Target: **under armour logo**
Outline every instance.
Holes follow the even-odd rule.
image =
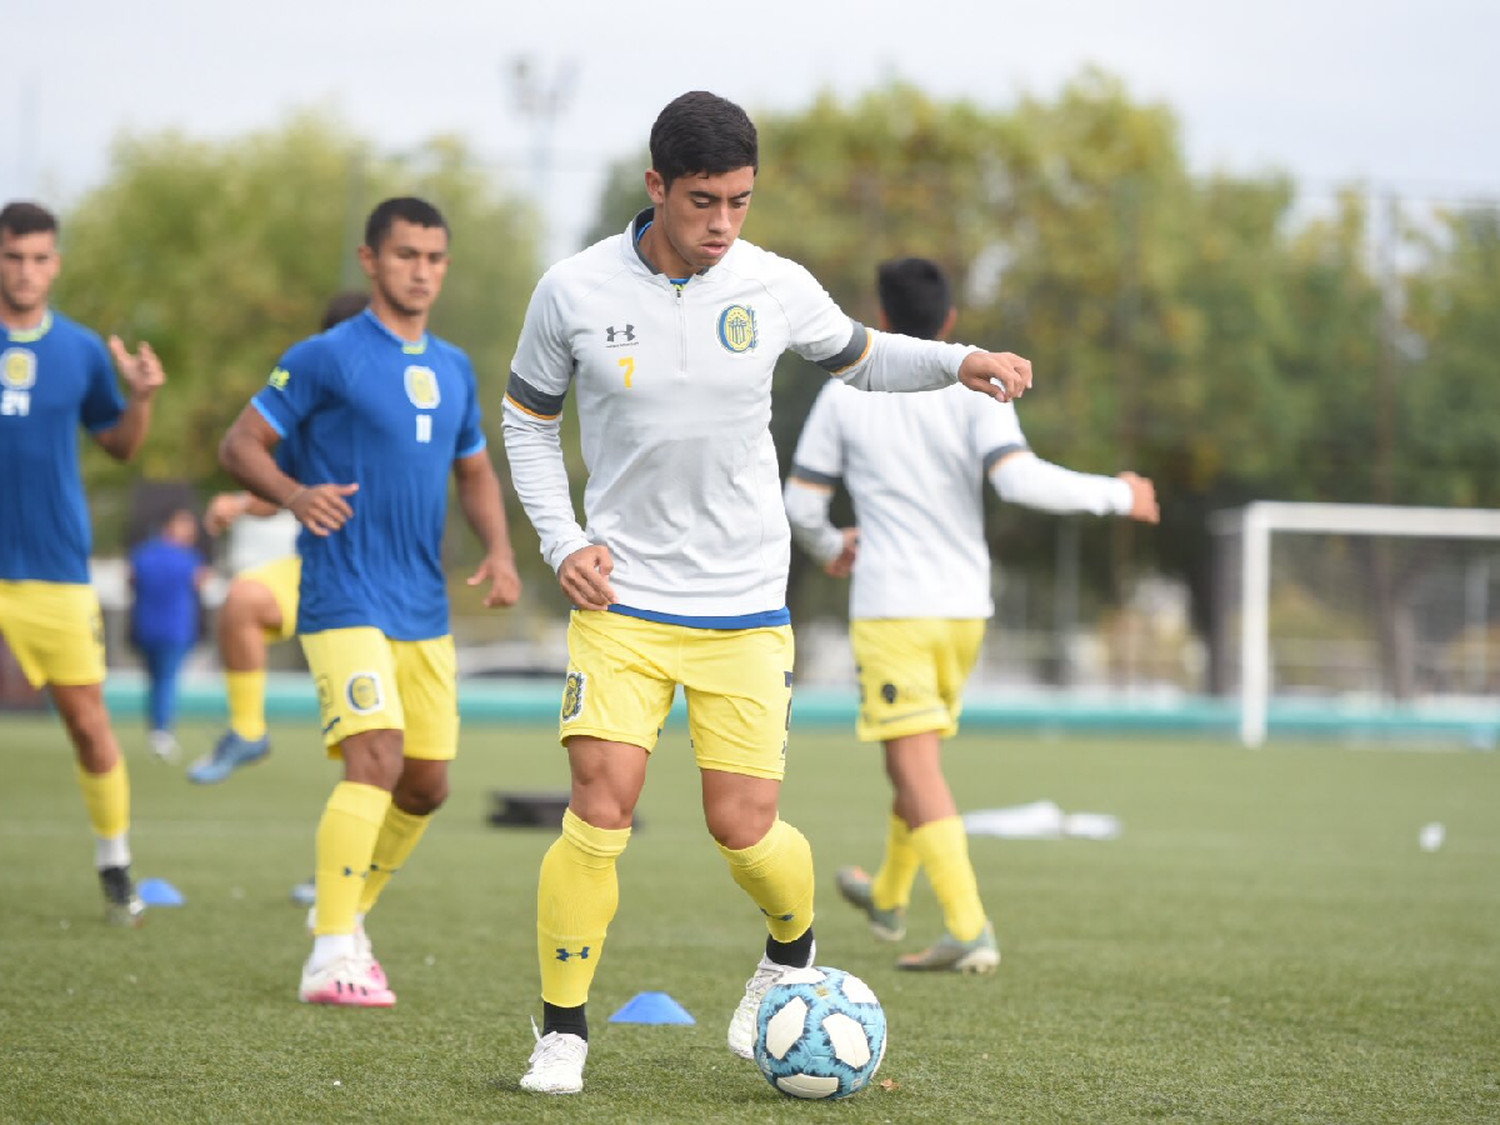
[[[556,950],[556,959],[560,961],[565,962],[574,957],[581,959],[587,959],[590,953],[591,947],[585,945],[580,951],[572,951],[561,947]]]
[[[781,915],[772,915],[763,908],[760,908],[762,913],[768,917],[772,917],[778,920],[785,922],[793,920],[795,916],[794,912]]]
[[[607,345],[616,345],[618,335],[621,343],[634,343],[635,336],[633,324],[626,324],[623,329],[618,329],[613,326],[606,327]]]

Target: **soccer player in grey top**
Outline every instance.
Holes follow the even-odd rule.
[[[679,684],[685,691],[707,825],[736,880],[763,914],[771,933],[729,1027],[729,1049],[750,1058],[758,1000],[779,974],[813,960],[813,866],[806,838],[777,816],[784,771],[793,653],[785,596],[790,540],[769,424],[771,375],[777,357],[790,347],[860,390],[932,390],[958,382],[1007,401],[1031,385],[1030,365],[1020,357],[876,332],[848,319],[804,268],[738,238],[755,185],[758,156],[756,129],[739,106],[706,92],[692,92],[669,103],[653,126],[646,186],[653,204],[621,232],[552,267],[536,287],[522,331],[505,404],[504,435],[513,481],[562,588],[574,603],[560,732],[572,770],[572,793],[560,837],[542,862],[537,923],[545,1025],[521,1085],[527,1090],[563,1094],[580,1090],[588,1040],[584,1004],[619,897],[614,864],[626,846],[651,751]],[[558,437],[562,403],[575,385],[588,480],[584,527],[576,520]]]

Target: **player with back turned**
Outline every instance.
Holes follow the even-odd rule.
[[[922,396],[861,396],[832,380],[822,390],[804,426],[785,488],[785,501],[794,536],[809,554],[837,577],[853,576],[850,605],[851,633],[862,700],[856,734],[862,742],[883,742],[886,770],[894,791],[884,863],[873,879],[856,866],[839,870],[840,893],[865,913],[877,938],[897,942],[905,933],[905,911],[918,870],[925,870],[943,911],[947,931],[926,950],[899,958],[899,969],[991,972],[1001,959],[995,932],[981,901],[961,819],[941,767],[941,742],[957,732],[964,684],[974,664],[991,614],[991,561],[983,530],[983,481],[986,476],[1003,500],[1046,511],[1116,514],[1155,524],[1159,513],[1152,482],[1129,472],[1110,477],[1078,473],[1041,460],[1029,449],[1013,406],[950,390]],[[957,318],[947,279],[935,262],[913,258],[883,263],[877,272],[883,326],[917,337],[942,339]],[[827,518],[832,488],[843,479],[854,502],[858,529],[836,529]]]
[[[149,427],[153,399],[166,377],[148,343],[131,355],[117,337],[110,337],[108,352],[98,336],[48,306],[49,291],[60,269],[57,219],[43,207],[30,202],[12,202],[0,210],[0,481],[0,630],[31,685],[47,686],[75,749],[79,781],[96,839],[95,859],[111,922],[137,924],[145,910],[130,878],[130,803],[126,767],[104,703],[105,654],[100,606],[89,576],[91,530],[78,462],[80,426],[113,458],[128,462],[140,448]],[[122,398],[110,360],[111,353],[128,389]]]
[[[424,200],[406,197],[383,201],[370,215],[359,259],[373,286],[369,309],[287,351],[265,387],[240,414],[221,445],[221,461],[247,489],[292,511],[302,524],[299,635],[319,693],[325,746],[343,761],[344,775],[327,802],[316,836],[316,899],[313,949],[303,969],[298,997],[306,1003],[387,1007],[396,1001],[362,924],[392,875],[405,864],[448,792],[448,764],[457,754],[458,726],[455,655],[441,555],[450,475],[456,480],[458,501],[487,554],[470,582],[487,584],[486,605],[513,605],[520,592],[496,476],[486,451],[473,371],[463,351],[428,334],[425,326],[449,264],[449,231],[440,212]],[[289,436],[297,442],[296,478],[279,468],[272,450]]]
[[[514,484],[563,590],[575,604],[559,732],[569,757],[573,788],[560,837],[543,859],[538,896],[538,945],[545,1023],[520,1085],[527,1090],[557,1094],[581,1091],[588,1044],[585,1004],[618,896],[616,861],[625,849],[650,755],[679,685],[684,689],[707,826],[734,878],[767,921],[765,950],[730,1022],[727,1044],[736,1055],[751,1058],[758,1000],[784,971],[813,963],[813,862],[807,840],[777,815],[790,715],[793,645],[785,599],[790,540],[769,424],[773,366],[791,348],[859,389],[921,391],[961,382],[996,398],[1020,394],[1030,383],[1030,365],[1019,357],[871,331],[843,314],[808,271],[738,238],[755,185],[759,151],[755,128],[740,107],[706,92],[692,92],[669,103],[652,126],[646,186],[652,202],[625,230],[552,267],[534,291],[522,331],[505,404],[504,436]],[[576,522],[559,441],[559,420],[568,390],[575,384],[587,478],[586,529]]]

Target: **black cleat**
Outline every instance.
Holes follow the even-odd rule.
[[[130,876],[129,868],[124,865],[99,869],[100,882],[107,904],[106,919],[110,924],[133,927],[139,926],[144,922],[145,905],[137,893]]]

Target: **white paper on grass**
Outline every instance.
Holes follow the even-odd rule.
[[[1106,840],[1118,837],[1122,831],[1121,821],[1111,814],[1083,812],[1065,813],[1054,801],[1043,799],[1026,804],[1003,808],[980,810],[964,814],[962,820],[968,834],[993,836],[1010,839],[1040,839],[1075,838]]]

